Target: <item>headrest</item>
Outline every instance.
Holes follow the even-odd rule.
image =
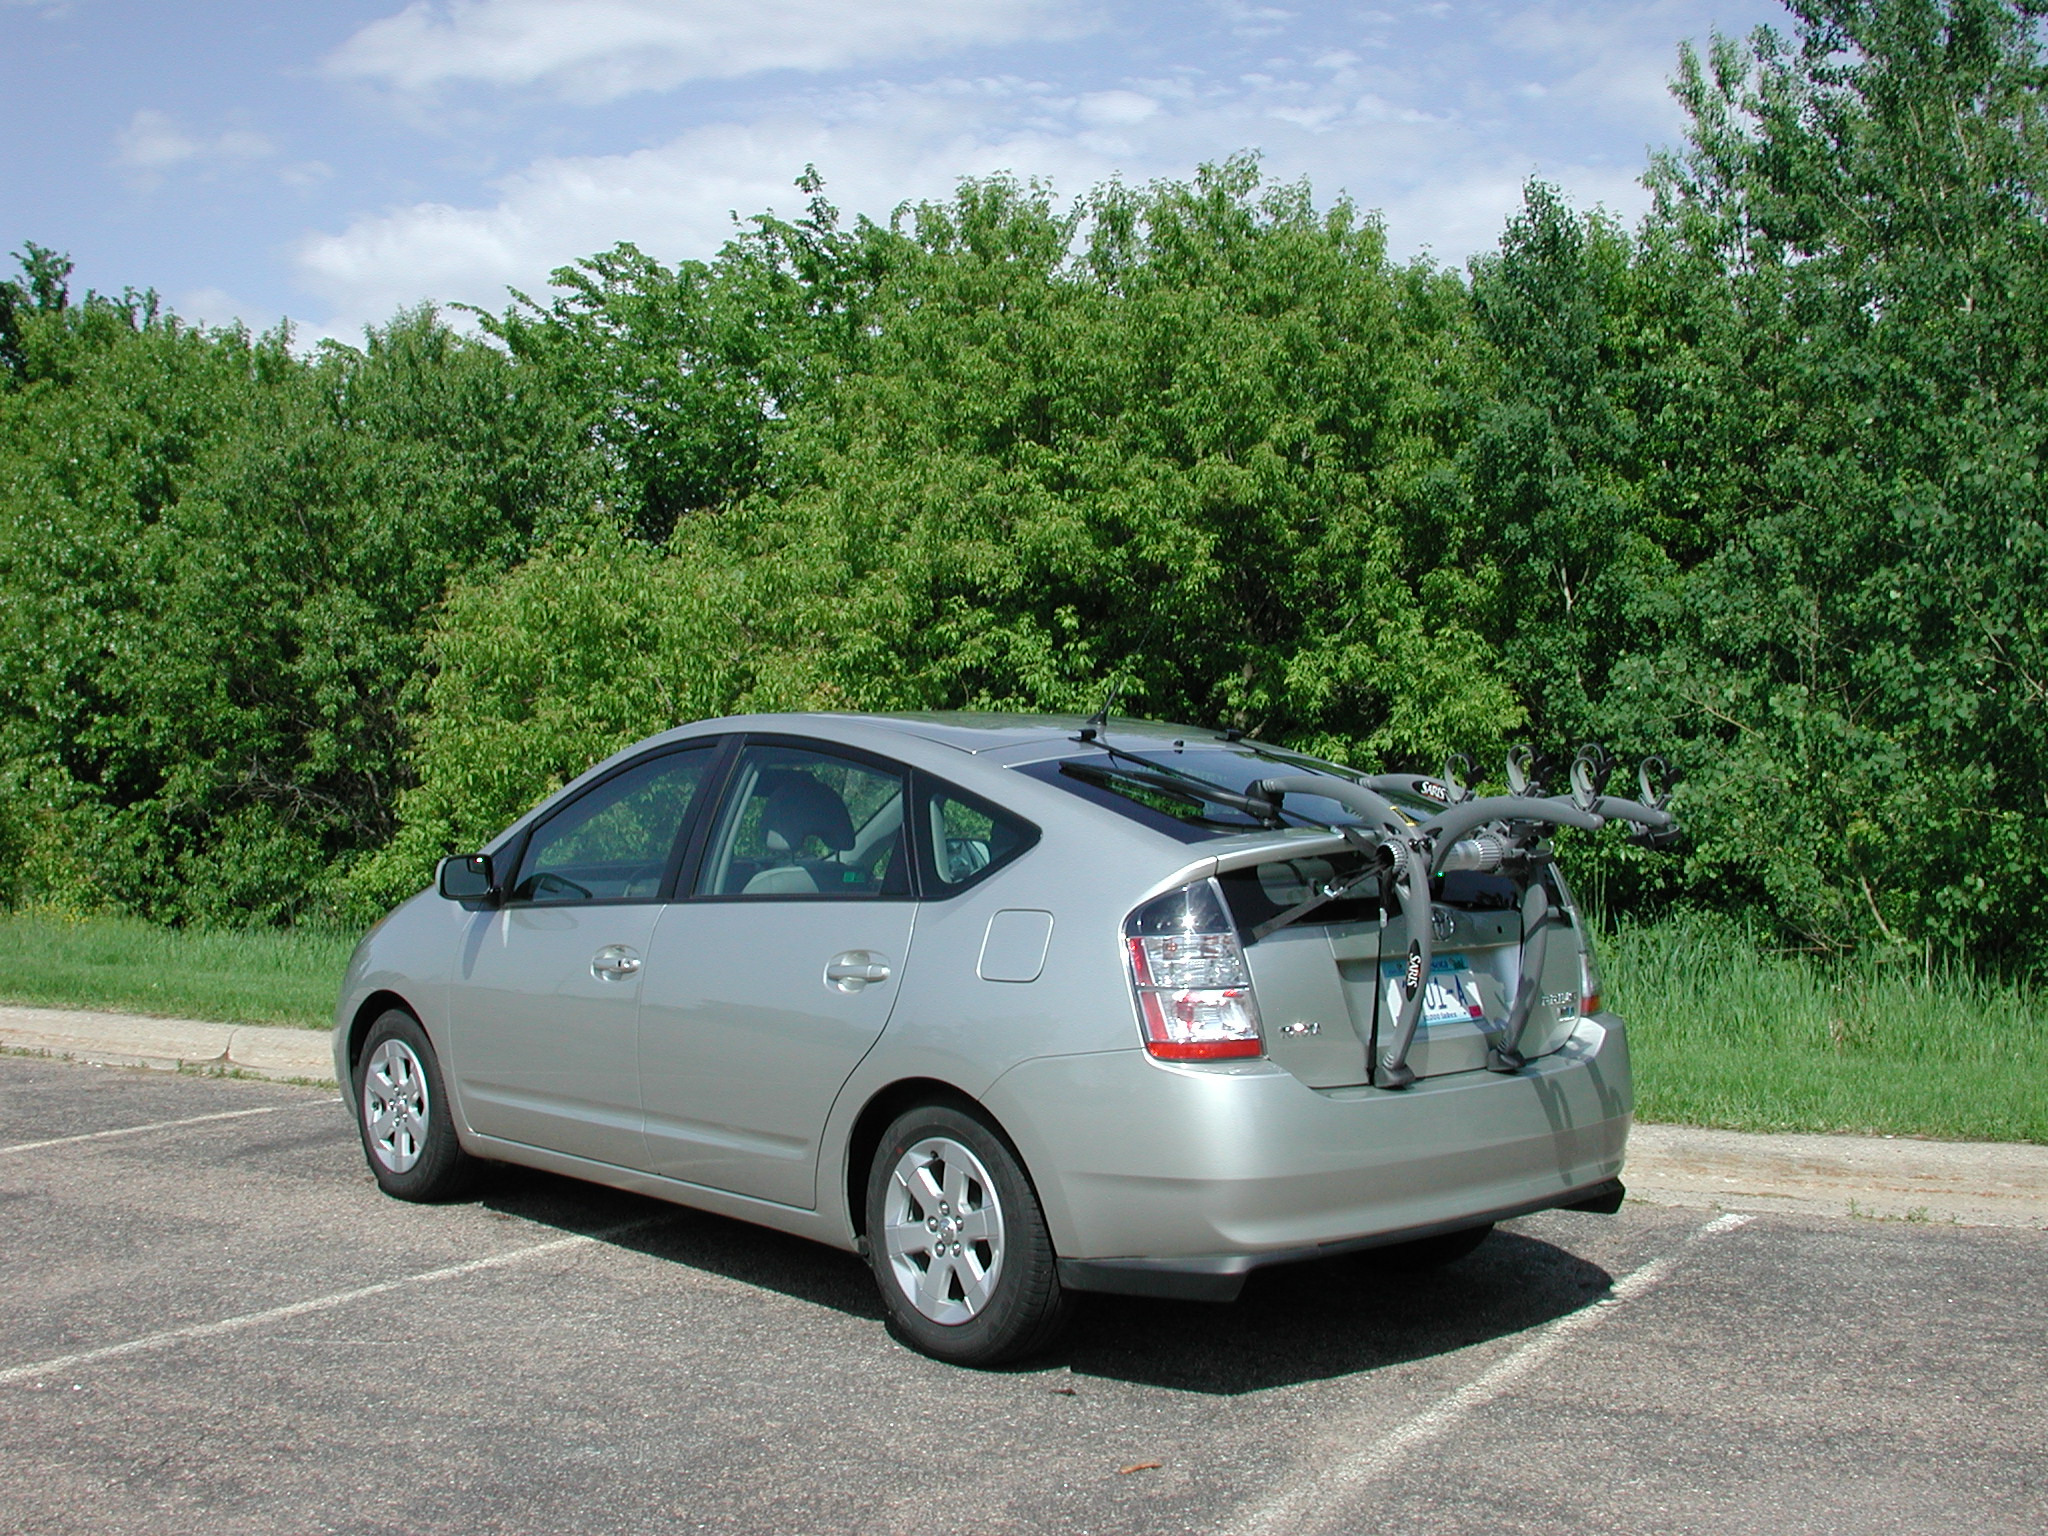
[[[809,838],[815,837],[834,853],[850,850],[855,844],[855,832],[848,812],[839,794],[820,781],[799,772],[764,773],[758,793],[766,794],[761,823],[766,848],[778,854],[796,854]]]

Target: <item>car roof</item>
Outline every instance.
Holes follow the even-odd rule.
[[[816,712],[775,717],[786,721],[823,720],[861,723],[939,743],[970,754],[1074,740],[1093,721],[1081,715],[935,711],[882,713]],[[1119,739],[1166,743],[1205,738],[1222,739],[1222,734],[1212,729],[1115,716],[1105,729]]]
[[[977,712],[900,712],[809,711],[748,714],[701,720],[648,737],[620,750],[541,799],[484,845],[486,851],[501,851],[518,833],[595,779],[644,752],[733,732],[812,736],[887,753],[884,737],[895,736],[922,747],[904,754],[912,762],[921,754],[927,766],[951,778],[930,756],[933,748],[956,753],[961,784],[999,798],[1035,820],[1077,818],[1125,841],[1130,848],[1153,847],[1176,863],[1220,858],[1225,865],[1253,859],[1261,849],[1333,842],[1333,835],[1310,828],[1247,830],[1191,845],[1050,786],[1008,774],[1007,768],[1088,747],[1076,739],[1089,720],[1077,715]],[[1116,716],[1105,729],[1112,743],[1161,746],[1229,740],[1213,729]],[[1245,739],[1245,749],[1260,745]]]

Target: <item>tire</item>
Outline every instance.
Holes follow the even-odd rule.
[[[409,1202],[439,1202],[459,1197],[471,1187],[480,1166],[459,1144],[438,1058],[421,1024],[404,1010],[392,1009],[381,1015],[371,1027],[355,1069],[353,1101],[356,1122],[370,1170],[384,1193]]]
[[[1445,1267],[1470,1255],[1493,1232],[1493,1224],[1488,1224],[1367,1251],[1368,1256],[1384,1267],[1402,1271],[1423,1271]]]
[[[876,1150],[867,1181],[866,1218],[869,1257],[893,1331],[914,1349],[954,1364],[987,1367],[1028,1356],[1046,1348],[1065,1322],[1069,1301],[1058,1280],[1056,1257],[1038,1200],[1018,1157],[1003,1138],[982,1120],[960,1109],[932,1104],[906,1112],[889,1127]]]

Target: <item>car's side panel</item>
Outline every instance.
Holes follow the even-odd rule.
[[[666,1178],[647,1172],[485,1136],[465,1137],[464,1148],[479,1156],[556,1173],[749,1222],[848,1250],[854,1246],[852,1234],[835,1212],[811,1211]]]
[[[449,993],[449,1035],[467,1121],[480,1134],[548,1148],[609,1163],[639,1166],[645,1157],[637,1063],[637,1022],[641,975],[599,972],[596,962],[606,950],[646,956],[661,907],[653,902],[517,907],[475,913],[462,940]]]
[[[678,902],[664,909],[651,949],[639,1026],[639,1059],[650,1169],[661,1176],[807,1208],[814,1203],[820,1132],[841,1086],[884,1029],[910,966],[915,905],[908,901],[755,900]],[[876,967],[887,974],[873,981],[828,976],[833,961]]]
[[[457,904],[440,899],[433,891],[423,891],[395,909],[358,944],[346,969],[336,1006],[333,1046],[337,1082],[347,1088],[351,1081],[350,1034],[366,1001],[379,992],[397,996],[418,1018],[446,1060],[446,1005],[449,973],[467,915]]]
[[[821,1208],[863,1186],[866,1170],[849,1166],[851,1135],[865,1107],[879,1094],[911,1079],[942,1083],[975,1102],[997,1078],[1019,1062],[1046,1053],[1110,1050],[1137,1044],[1138,1033],[1122,957],[1120,923],[1131,899],[1131,860],[1114,838],[1090,840],[1066,818],[1049,817],[1039,846],[961,894],[920,904],[915,959],[885,1033],[843,1087],[825,1129],[819,1188]],[[1001,912],[1052,912],[1051,928],[1035,979],[1028,982],[986,980],[979,972],[991,925]],[[1076,872],[1105,867],[1108,877],[1092,880]],[[1157,867],[1168,868],[1180,854],[1169,847]]]

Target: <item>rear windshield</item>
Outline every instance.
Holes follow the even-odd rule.
[[[1334,765],[1265,745],[1211,741],[1171,745],[1148,739],[1128,744],[1113,741],[1114,752],[1079,746],[1072,755],[1018,766],[1018,770],[1187,843],[1276,826],[1239,807],[1205,795],[1205,789],[1219,790],[1234,800],[1263,778],[1308,773],[1355,781],[1357,776]],[[1277,825],[1290,827],[1358,825],[1362,818],[1335,801],[1291,791],[1286,797]],[[1413,802],[1426,816],[1441,808]]]
[[[1283,858],[1225,872],[1217,877],[1240,931],[1245,933],[1333,886],[1349,888],[1341,898],[1324,902],[1305,918],[1307,925],[1315,926],[1379,920],[1396,915],[1399,909],[1377,879],[1358,879],[1369,870],[1366,855],[1349,851],[1333,855]],[[1510,911],[1520,908],[1520,892],[1515,883],[1504,876],[1460,871],[1434,877],[1431,884],[1431,901],[1463,910]],[[1554,903],[1562,904],[1562,892],[1547,871],[1547,884]]]

